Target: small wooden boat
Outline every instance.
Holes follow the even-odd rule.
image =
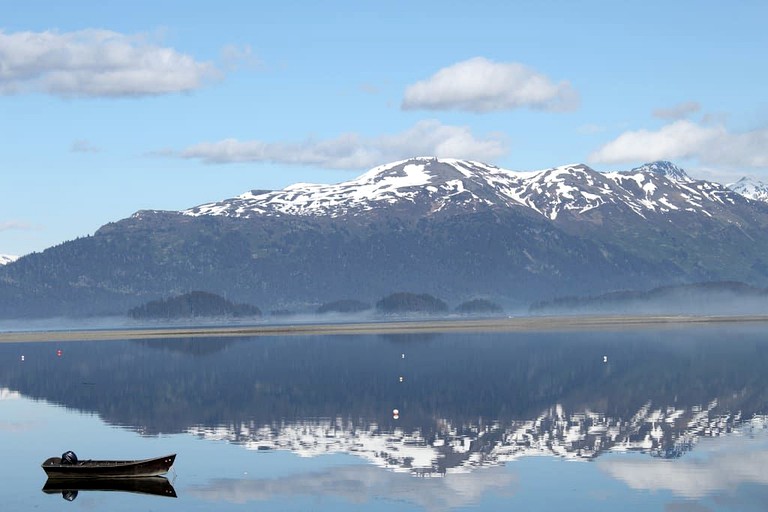
[[[129,478],[123,477],[101,478],[96,477],[80,478],[64,478],[52,477],[47,480],[42,490],[47,494],[61,493],[63,498],[68,501],[73,501],[77,495],[79,491],[103,491],[126,492],[177,498],[175,490],[167,478],[160,476],[151,477],[135,477]]]
[[[46,460],[41,466],[50,478],[131,478],[157,476],[167,473],[175,461],[176,453],[157,458],[140,460],[111,461],[107,460],[77,460],[75,456],[74,461],[69,458],[53,457]]]

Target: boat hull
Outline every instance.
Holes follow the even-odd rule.
[[[140,460],[122,461],[88,460],[79,461],[74,464],[62,464],[61,457],[53,457],[46,460],[41,466],[49,478],[133,478],[157,476],[167,473],[175,460],[176,454],[156,458]]]

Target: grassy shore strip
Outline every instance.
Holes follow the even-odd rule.
[[[327,324],[258,325],[249,326],[182,328],[87,330],[37,331],[0,333],[0,343],[26,342],[112,340],[203,337],[251,337],[262,336],[394,334],[454,332],[502,332],[647,327],[663,325],[676,325],[768,322],[768,315],[752,315],[748,316],[575,316],[429,320],[409,321]]]

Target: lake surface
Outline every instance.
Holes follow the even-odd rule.
[[[3,510],[399,510],[599,510],[676,511],[765,510],[768,494],[768,330],[766,325],[729,325],[598,331],[471,334],[261,337],[3,344],[0,348],[0,490]],[[71,449],[82,459],[136,459],[178,453],[175,467],[168,477],[177,498],[138,493],[84,490],[46,493],[42,460]]]

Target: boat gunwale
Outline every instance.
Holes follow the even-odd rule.
[[[88,459],[79,461],[74,464],[61,464],[61,457],[51,457],[41,464],[42,469],[50,476],[58,478],[81,478],[86,477],[107,478],[111,477],[120,478],[138,478],[150,476],[157,476],[167,473],[175,461],[176,453],[153,458],[134,460],[102,460]],[[146,468],[143,472],[141,468]]]

